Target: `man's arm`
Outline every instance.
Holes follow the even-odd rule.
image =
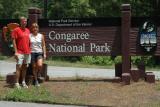
[[[15,54],[15,59],[18,60],[18,55],[17,48],[16,41],[17,40],[13,39],[13,47],[15,52],[14,56]]]

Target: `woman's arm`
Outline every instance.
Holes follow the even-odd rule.
[[[46,59],[46,49],[45,38],[43,34],[42,35],[42,46],[44,59]]]

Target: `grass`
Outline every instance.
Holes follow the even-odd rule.
[[[41,87],[39,88],[35,87],[31,87],[28,89],[23,89],[25,88],[19,89],[14,89],[8,92],[4,98],[4,100],[11,101],[15,101],[30,102],[39,102],[43,103],[41,102],[47,103],[51,102],[52,98],[53,98],[50,93],[50,92],[45,89],[47,88]]]
[[[160,84],[157,84],[156,86],[156,90],[160,91]]]
[[[109,69],[113,69],[114,67],[114,65],[110,66],[108,66],[102,65],[104,66],[94,64],[90,64],[82,62],[77,62],[79,61],[75,62],[64,61],[56,60],[45,60],[45,63],[49,65],[49,66],[53,66],[68,67],[73,67],[88,68],[100,68],[104,69],[108,68]],[[11,57],[4,56],[0,55],[0,60],[11,61],[11,62],[15,62],[15,60],[13,56]]]
[[[0,79],[1,81],[4,77],[3,76],[2,77],[0,73]]]
[[[0,60],[5,60],[9,58],[8,56],[4,56],[0,54]]]
[[[0,75],[0,81],[6,80],[5,79],[5,77],[1,75],[1,72]]]
[[[160,82],[158,81],[154,84],[149,84],[140,80],[142,81],[140,81],[136,83],[132,82],[131,85],[128,85],[124,86],[121,84],[106,82],[102,81],[84,82],[79,81],[75,82],[69,81],[70,82],[56,81],[51,81],[43,83],[39,88],[30,85],[28,89],[21,88],[20,90],[12,88],[6,87],[4,89],[5,83],[5,82],[0,81],[0,91],[4,93],[3,95],[1,92],[0,96],[1,100],[13,101],[30,102],[44,103],[55,104],[63,104],[86,105],[105,106],[126,107],[159,107],[160,105]]]
[[[153,71],[159,71],[160,70],[160,66],[158,64],[157,66],[151,67],[146,67],[146,70]]]
[[[92,64],[89,64],[81,62],[73,62],[63,61],[55,60],[53,61],[47,60],[44,62],[51,66],[55,66],[68,67],[74,67],[87,68],[100,68],[107,69],[105,68],[112,69],[114,68],[114,66],[104,66]]]

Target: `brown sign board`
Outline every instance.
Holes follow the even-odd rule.
[[[117,55],[121,53],[121,44],[120,39],[121,41],[120,28],[118,27],[74,27],[76,28],[70,27],[65,27],[61,28],[41,28],[40,31],[45,35],[47,50],[49,57],[50,55],[63,56],[74,56],[93,55]]]
[[[59,26],[53,26],[53,24],[57,25],[53,21],[49,21],[53,23],[49,23],[48,19],[46,24],[46,20],[40,19],[39,18],[38,22],[40,26],[40,32],[44,33],[46,38],[47,49],[49,55],[64,56],[69,56],[98,55],[111,55],[115,56],[117,55],[121,55],[121,33],[120,18],[97,18],[93,19],[87,18],[89,19],[82,19],[84,20],[79,19],[77,26],[66,26],[62,25],[58,27]],[[147,18],[132,18],[132,25],[130,29],[130,37],[129,35],[130,41],[130,55],[153,55],[160,56],[160,29],[158,26],[157,31],[157,46],[156,50],[152,53],[146,54],[141,48],[139,44],[139,37],[138,37],[140,24]],[[77,37],[79,38],[73,38],[69,43],[69,37],[67,42],[65,39],[54,39],[54,35],[58,34],[57,35],[61,34],[80,35],[82,35]],[[83,48],[76,51],[67,51],[53,50],[54,46],[58,48],[61,46],[63,47],[63,45],[70,48],[74,46],[74,48]],[[9,50],[7,47],[5,48],[6,43],[2,43],[3,51],[3,53],[9,52]],[[4,22],[8,23],[11,22],[18,22],[15,20],[5,20]],[[51,34],[52,39],[49,38],[49,33]],[[82,24],[83,22],[85,26],[82,26]],[[85,34],[87,38],[85,40]],[[49,49],[53,49],[50,52]],[[73,23],[71,24],[75,24],[76,21]],[[55,20],[59,20],[61,19],[57,19]],[[6,23],[1,23],[4,24]],[[139,25],[134,25],[137,24]]]
[[[47,20],[43,20],[41,19],[38,21],[40,26],[40,31],[45,34],[46,38],[46,42],[49,56],[50,55],[67,56],[72,56],[91,55],[112,55],[114,56],[121,55],[121,41],[122,43],[121,36],[121,27],[120,18],[115,18],[111,19],[107,18],[98,18],[92,19],[94,18],[88,19],[59,19],[51,20],[53,19]],[[130,29],[129,39],[130,43],[130,55],[160,55],[160,47],[159,42],[160,44],[159,33],[159,27],[157,30],[157,46],[156,50],[152,53],[146,54],[141,48],[139,44],[139,31],[138,26],[135,26],[135,23],[132,22],[132,25]],[[140,18],[133,18],[132,21],[135,21],[140,27],[140,23],[144,21],[146,19]],[[137,22],[135,19],[142,20]],[[72,38],[71,42],[68,40]],[[80,35],[77,37],[76,39],[76,35]],[[60,49],[60,48],[64,48],[65,49]],[[48,36],[51,35],[51,37]]]
[[[44,34],[45,35],[47,51],[49,56],[53,55],[58,56],[74,56],[93,55],[120,55],[121,53],[121,38],[120,27],[116,24],[119,24],[120,20],[119,19],[121,18],[110,19],[106,20],[105,18],[91,19],[55,19],[43,20],[41,19],[38,21],[40,26],[40,32]]]

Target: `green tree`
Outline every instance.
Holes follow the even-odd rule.
[[[78,18],[89,17],[94,16],[96,15],[96,11],[93,9],[91,7],[89,3],[89,0],[54,0],[54,2],[50,2],[49,7],[48,14],[49,12],[49,18]]]
[[[121,4],[126,3],[130,3],[132,8],[132,16],[150,16],[154,15],[155,16],[159,16],[160,14],[160,0],[48,0],[48,13],[49,17],[47,18],[62,18],[66,17],[70,18],[72,17],[76,18],[91,17],[120,17],[121,15]],[[44,13],[44,0],[7,0],[9,1],[4,0],[0,0],[0,18],[17,18],[20,16],[27,16],[28,14],[28,8],[31,7],[37,7],[42,9]]]
[[[153,12],[153,10],[154,12],[153,7],[156,7],[152,5],[156,3],[152,2],[157,0],[155,0],[128,0],[90,0],[91,7],[95,9],[97,14],[96,13],[96,17],[118,17],[116,16],[120,17],[121,15],[121,5],[124,4],[128,3],[131,4],[132,14],[132,16],[150,16]]]
[[[115,17],[116,16],[120,16],[121,13],[120,12],[121,0],[90,0],[90,4],[92,7],[93,8],[96,10],[96,17],[109,17],[114,16]]]
[[[30,0],[7,0],[9,1],[4,0],[0,0],[0,18],[5,18],[9,19],[14,18],[18,18],[20,16],[27,16],[28,12],[28,8],[30,7]]]
[[[152,4],[153,6],[152,2],[153,4],[152,0],[134,0],[130,2],[130,3],[132,7],[132,16],[151,16],[153,12],[153,8]]]
[[[71,7],[68,13],[73,17],[81,17],[79,18],[87,17],[91,17],[96,16],[96,11],[92,8],[91,7],[89,3],[89,0],[72,0],[71,5]]]

